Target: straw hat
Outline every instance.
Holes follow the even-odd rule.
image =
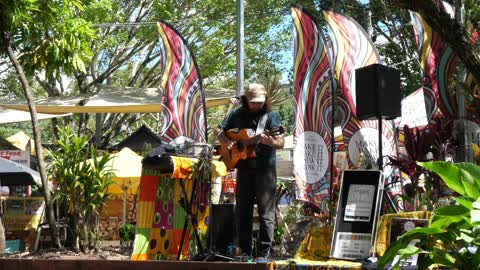
[[[249,84],[249,86],[245,93],[245,95],[247,98],[249,102],[265,102],[266,98],[266,92],[265,88],[262,84],[252,83],[253,84]]]

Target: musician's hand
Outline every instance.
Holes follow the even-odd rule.
[[[265,134],[261,134],[260,137],[260,143],[271,146],[273,143],[273,139],[272,137]]]
[[[231,150],[233,147],[235,143],[235,141],[227,140],[225,144],[227,148],[227,149]]]

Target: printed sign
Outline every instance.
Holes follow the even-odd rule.
[[[344,218],[345,221],[350,221],[369,222],[371,219],[371,215],[375,193],[375,186],[371,185],[361,185],[353,184],[349,186],[347,198],[347,203],[345,207],[345,211]]]
[[[411,128],[415,127],[419,127],[428,125],[428,120],[425,102],[425,98],[423,88],[421,88],[410,95],[404,98],[401,103],[401,121],[399,125],[401,127],[407,125]]]
[[[330,257],[340,259],[347,259],[351,260],[362,259],[369,256],[376,237],[377,226],[381,205],[384,182],[383,173],[378,170],[344,170],[342,176],[341,185],[338,200],[330,253]]]
[[[6,231],[17,231],[24,230],[37,229],[39,223],[41,219],[42,214],[44,210],[45,206],[43,197],[10,197],[3,199],[5,202],[5,213],[2,218]]]
[[[9,160],[16,162],[25,166],[30,167],[30,153],[22,150],[0,150],[0,157]]]
[[[391,219],[390,234],[390,245],[405,233],[417,227],[427,227],[430,220],[426,219],[400,218],[395,218],[395,217]],[[419,254],[415,254],[401,261],[400,264],[402,266],[410,266],[417,265],[419,257]],[[420,240],[417,239],[410,241],[409,246],[415,246]],[[394,259],[392,264],[394,264],[400,260],[400,256],[396,255]]]
[[[311,184],[320,181],[324,176],[328,167],[328,163],[329,159],[327,146],[323,138],[318,133],[311,131],[306,131],[297,136],[297,141],[294,153],[294,170],[297,176],[304,182]]]
[[[340,232],[339,232],[336,235],[335,243],[336,243],[333,256],[336,258],[357,258],[368,257],[370,250],[372,238],[371,234],[365,233]]]
[[[351,138],[349,143],[348,148],[349,157],[353,165],[358,168],[365,169],[378,169],[377,163],[379,151],[379,141],[378,130],[373,128],[360,128]],[[393,155],[394,150],[390,142],[384,134],[382,134],[382,155],[385,159],[386,156]],[[383,172],[387,175],[389,175],[391,168],[385,167]],[[384,159],[384,164],[386,164]]]

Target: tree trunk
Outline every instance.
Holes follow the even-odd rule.
[[[11,46],[10,39],[10,33],[4,28],[4,24],[0,21],[1,36],[3,49],[6,51],[9,58],[15,69],[23,89],[28,105],[30,113],[33,130],[33,134],[35,143],[35,148],[38,160],[39,170],[40,175],[44,191],[44,200],[45,198],[47,220],[49,224],[54,244],[59,247],[61,247],[55,221],[53,205],[52,204],[50,191],[46,172],[41,143],[40,129],[39,128],[36,109],[33,98],[28,81],[19,62],[16,57]],[[3,18],[3,14],[0,14],[0,18]]]
[[[76,211],[72,213],[73,219],[73,225],[72,229],[73,233],[73,240],[72,247],[76,252],[80,251],[80,236],[81,234],[79,226],[80,226],[80,220],[79,215],[77,211]]]
[[[3,204],[0,199],[0,254],[4,254],[6,250],[6,244],[5,229],[3,225],[3,219],[2,221],[3,215]],[[0,197],[1,199],[1,195]]]

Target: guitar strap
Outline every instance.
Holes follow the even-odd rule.
[[[255,134],[256,135],[262,134],[264,131],[266,123],[268,117],[268,113],[264,113],[261,117],[259,122],[258,122]]]

